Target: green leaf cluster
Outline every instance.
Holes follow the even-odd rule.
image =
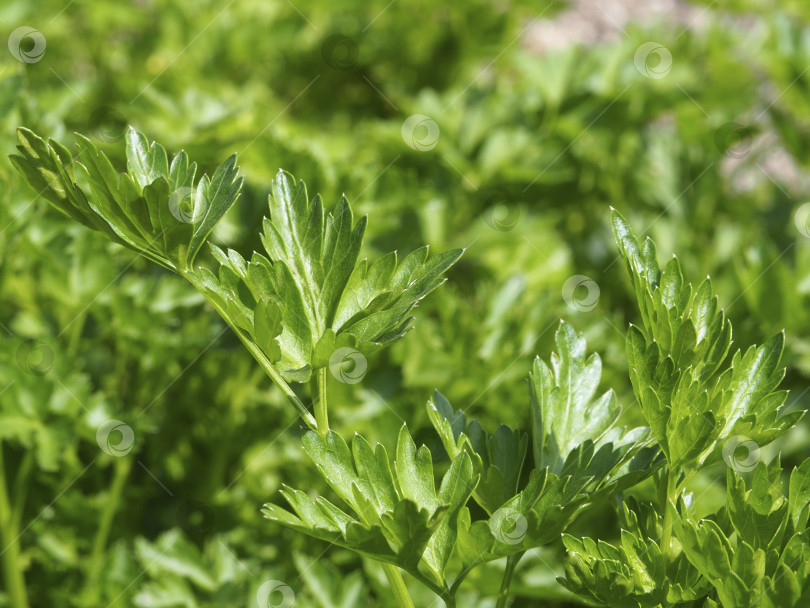
[[[564,541],[568,554],[565,565],[566,578],[559,581],[569,590],[602,605],[618,608],[649,608],[705,601],[707,606],[734,608],[761,606],[769,608],[803,606],[810,591],[810,568],[808,558],[808,517],[810,513],[810,458],[794,469],[790,476],[788,496],[782,494],[781,469],[778,457],[768,465],[760,461],[749,476],[750,482],[730,468],[727,472],[727,503],[717,512],[698,520],[693,513],[692,497],[679,497],[678,503],[668,502],[667,511],[673,521],[679,549],[675,554],[667,555],[655,539],[660,537],[665,521],[653,504],[630,499],[622,504],[622,528],[619,546],[589,538],[579,539],[566,534]]]
[[[477,561],[487,561],[522,552],[554,541],[583,510],[596,501],[638,483],[655,471],[663,462],[660,450],[649,444],[647,428],[637,428],[623,433],[616,425],[618,415],[612,393],[607,393],[593,404],[592,397],[600,379],[601,369],[598,356],[592,355],[585,365],[585,340],[563,321],[556,334],[557,351],[551,359],[556,375],[538,358],[530,378],[535,463],[522,490],[520,482],[527,450],[526,436],[503,425],[490,437],[475,420],[468,422],[463,412],[455,412],[447,401],[438,393],[428,405],[428,413],[451,459],[469,456],[482,479],[473,497],[488,512],[488,518],[475,521],[462,518],[463,533],[460,541],[465,553]],[[572,421],[583,413],[588,407],[595,423],[574,432]]]
[[[285,486],[282,492],[295,514],[272,504],[265,505],[263,512],[266,517],[320,539],[343,546],[375,559],[396,565],[421,580],[441,594],[446,592],[445,570],[456,544],[458,517],[479,481],[468,455],[456,459],[445,474],[437,491],[434,483],[433,458],[427,446],[416,447],[406,425],[402,426],[398,438],[395,461],[392,468],[385,448],[379,443],[373,449],[361,435],[355,435],[350,447],[335,433],[330,431],[325,438],[311,431],[304,437],[304,448],[320,472],[342,502],[342,508],[322,497],[312,498],[304,492]]]
[[[131,128],[126,133],[127,172],[118,174],[105,154],[88,138],[77,134],[77,155],[52,139],[47,143],[28,129],[19,128],[19,153],[10,158],[28,185],[66,215],[185,277],[208,299],[267,372],[295,404],[311,426],[315,422],[286,382],[309,380],[313,371],[342,363],[331,359],[344,348],[365,355],[404,336],[411,326],[413,308],[445,280],[443,275],[461,256],[464,250],[454,249],[428,258],[428,247],[418,248],[400,261],[394,251],[371,263],[359,258],[368,218],[355,222],[348,201],[343,196],[335,209],[327,213],[319,195],[310,200],[304,183],[281,170],[275,178],[269,200],[269,217],[264,220],[260,236],[266,255],[254,252],[249,262],[234,249],[223,250],[211,243],[211,252],[220,265],[217,275],[204,267],[193,267],[193,261],[217,224],[238,199],[242,182],[234,155],[220,165],[212,175],[195,179],[196,166],[182,150],[169,162],[165,149],[157,142],[148,143],[144,135]]]
[[[785,433],[797,423],[804,412],[781,412],[788,392],[777,389],[786,372],[780,363],[785,335],[779,333],[760,346],[736,351],[729,362],[725,361],[731,345],[731,326],[707,277],[695,290],[684,280],[678,260],[674,256],[661,271],[657,261],[655,245],[649,237],[641,247],[624,218],[614,210],[610,219],[615,239],[630,275],[642,318],[642,327],[631,325],[626,334],[626,350],[631,381],[636,398],[656,438],[673,470],[704,466],[720,459],[724,442],[736,435],[748,436],[760,445],[765,445]]]
[[[787,393],[777,389],[785,373],[779,364],[785,338],[781,332],[761,346],[737,352],[726,362],[731,343],[731,328],[707,277],[695,291],[684,280],[676,257],[661,271],[650,238],[641,248],[624,219],[614,210],[611,219],[615,239],[628,269],[641,313],[642,327],[630,326],[626,338],[629,373],[636,398],[668,462],[655,475],[660,502],[630,498],[622,502],[620,543],[614,544],[591,538],[563,537],[567,551],[565,588],[597,604],[618,608],[651,608],[685,604],[724,608],[803,606],[810,592],[807,522],[810,511],[810,459],[792,472],[788,497],[782,494],[780,460],[750,466],[749,459],[759,459],[759,448],[792,428],[805,412],[782,413]],[[684,489],[699,470],[723,458],[728,466],[725,506],[717,512],[697,520],[693,496]],[[735,468],[750,472],[750,487]],[[749,450],[746,459],[738,459],[737,448]]]
[[[358,260],[367,221],[365,216],[355,223],[348,201],[343,196],[334,211],[326,214],[320,196],[309,199],[305,185],[281,170],[274,179],[269,209],[270,217],[264,220],[261,238],[266,255],[254,252],[249,262],[233,249],[225,252],[214,246],[212,250],[220,265],[218,276],[203,267],[194,273],[194,280],[251,338],[273,364],[277,362],[286,380],[306,381],[313,370],[329,366],[331,357],[338,348],[349,348],[367,354],[402,337],[410,328],[412,309],[427,295],[444,281],[443,275],[460,257],[464,250],[456,249],[428,258],[427,246],[415,250],[398,263],[397,252],[391,252],[369,265],[366,259]]]
[[[476,399],[475,417],[493,436],[488,449],[478,447],[484,475],[468,505],[473,519],[486,519],[527,484],[535,464],[515,456],[521,443],[496,430],[501,420],[527,420],[525,381],[538,334],[567,311],[559,287],[574,272],[596,277],[602,291],[599,308],[572,318],[603,358],[605,384],[613,387],[626,419],[642,423],[625,370],[613,327],[625,314],[622,282],[601,274],[608,260],[602,216],[605,200],[621,201],[629,220],[650,228],[661,247],[677,251],[680,267],[708,272],[734,326],[732,352],[786,329],[784,387],[798,403],[810,377],[810,262],[807,219],[808,184],[793,174],[806,172],[810,155],[807,57],[808,3],[704,2],[697,29],[675,18],[635,25],[613,40],[538,51],[550,29],[556,46],[572,15],[553,21],[566,4],[431,1],[350,3],[335,11],[334,2],[234,4],[221,15],[215,3],[72,2],[12,2],[10,30],[22,24],[40,28],[49,46],[42,62],[26,65],[8,55],[0,68],[0,138],[11,151],[17,124],[52,135],[83,160],[61,135],[77,129],[91,137],[118,170],[126,169],[123,140],[127,122],[159,137],[169,151],[184,147],[202,169],[236,149],[247,179],[240,202],[227,213],[213,236],[251,260],[253,249],[268,257],[258,236],[274,172],[282,165],[326,193],[348,192],[375,215],[365,246],[375,258],[397,245],[403,253],[428,242],[437,250],[470,244],[476,254],[455,274],[460,280],[420,305],[419,339],[403,340],[373,363],[375,373],[360,385],[330,386],[329,397],[349,406],[339,428],[391,445],[400,425],[380,396],[421,436],[414,407],[437,386],[459,408]],[[45,213],[0,162],[0,336],[14,335],[4,346],[0,404],[0,453],[13,515],[3,530],[0,604],[24,608],[11,577],[17,569],[30,606],[255,606],[261,580],[287,581],[296,593],[296,606],[387,606],[394,602],[381,570],[346,552],[255,518],[255,507],[284,479],[311,493],[325,486],[297,452],[298,433],[274,434],[290,422],[277,391],[267,390],[258,367],[240,353],[198,293],[122,249],[90,235],[62,213]],[[667,499],[695,490],[688,514],[698,518],[725,496],[725,475],[693,466],[682,445],[672,451],[685,465],[622,493],[621,499],[641,520],[648,509],[663,515],[641,530],[622,522],[641,542],[658,544],[669,563],[685,563],[677,531],[666,535]],[[558,585],[561,542],[532,551],[516,570],[508,596],[513,605],[571,605],[579,601]],[[273,301],[256,304],[237,279],[236,295],[249,311],[238,332],[264,366],[278,366],[287,379],[309,373],[281,359]],[[136,430],[132,475],[120,484],[120,461],[99,453],[94,429],[109,416],[126,421]],[[215,531],[194,538],[189,552],[174,513],[180,496],[193,495],[217,508]],[[491,605],[501,583],[502,559],[475,569],[458,596],[458,606]],[[673,54],[672,72],[657,81],[638,73],[634,53],[647,40],[656,40]],[[442,130],[435,151],[413,151],[400,129],[407,114],[426,114]],[[612,515],[595,504],[569,532],[621,545]],[[54,350],[53,368],[42,377],[18,362],[21,340],[44,341]],[[799,429],[767,448],[793,466],[809,454]],[[415,606],[433,606],[436,598],[406,578]],[[522,423],[511,434],[529,433],[526,452],[534,453],[533,425]],[[719,437],[706,465],[736,441]],[[715,607],[715,592],[684,605]],[[718,515],[716,520],[734,547],[737,536]],[[300,399],[314,398],[314,385],[296,388]],[[75,180],[90,198],[92,188],[77,170]],[[571,7],[586,20],[602,12]],[[205,246],[192,264],[210,264]],[[354,344],[344,331],[334,350]],[[433,463],[439,479],[445,468],[443,456]],[[169,497],[145,468],[178,498]]]
[[[166,150],[156,142],[149,144],[144,136],[131,128],[126,133],[127,173],[118,173],[104,153],[87,137],[76,133],[76,157],[65,147],[52,139],[46,142],[28,129],[20,128],[18,132],[18,154],[10,157],[14,165],[30,186],[63,213],[84,225],[168,268],[181,272],[187,271],[214,227],[237,200],[242,184],[234,155],[219,165],[211,177],[204,174],[196,181],[196,163],[191,162],[182,150],[169,162]]]
[[[564,322],[557,331],[557,353],[551,359],[555,374],[539,359],[530,378],[532,415],[548,449],[535,450],[535,462],[526,480],[523,475],[528,449],[528,435],[502,424],[493,435],[451,405],[438,390],[427,404],[428,415],[451,461],[436,493],[432,453],[425,445],[417,449],[405,425],[400,431],[395,466],[390,467],[385,449],[379,443],[373,451],[363,437],[355,435],[350,449],[335,432],[323,437],[309,432],[304,441],[307,454],[352,514],[321,498],[311,498],[301,491],[285,488],[282,492],[296,515],[269,503],[263,513],[274,521],[403,568],[436,590],[441,597],[454,596],[464,577],[478,564],[504,557],[519,556],[529,549],[554,542],[581,512],[598,500],[629,488],[653,474],[664,461],[660,450],[650,442],[649,429],[641,428],[623,432],[616,426],[618,414],[611,391],[595,401],[593,397],[602,373],[598,356],[585,357],[585,340]],[[574,431],[572,421],[590,408],[595,421],[585,429]],[[486,513],[486,518],[474,517],[467,503],[471,496]],[[453,556],[462,570],[449,581],[446,570]]]
[[[668,559],[655,539],[659,537],[664,521],[651,503],[642,503],[630,498],[621,504],[620,513],[622,528],[618,545],[591,538],[579,538],[566,534],[562,539],[568,553],[565,563],[565,579],[559,579],[561,584],[574,593],[600,605],[616,608],[652,608],[692,602],[703,598],[709,590],[709,585],[696,568],[681,554],[674,560]]]
[[[768,608],[791,608],[805,605],[810,594],[810,529],[807,524],[810,513],[810,459],[806,460],[790,474],[787,497],[783,494],[781,478],[782,469],[778,457],[768,465],[760,461],[751,474],[749,483],[730,468],[727,473],[727,500],[724,509],[713,517],[696,520],[681,499],[678,504],[675,526],[685,556],[714,588],[720,605],[726,608],[743,608],[753,606]]]

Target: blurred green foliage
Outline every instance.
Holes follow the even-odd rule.
[[[13,152],[15,127],[24,125],[70,146],[72,130],[88,133],[121,169],[124,127],[130,123],[173,150],[183,148],[207,170],[235,151],[245,177],[244,196],[216,230],[214,239],[247,254],[255,248],[272,176],[283,166],[333,202],[344,191],[358,212],[373,215],[374,235],[362,254],[372,258],[391,249],[468,247],[446,286],[424,303],[410,338],[373,357],[362,383],[333,386],[337,431],[355,430],[391,448],[403,418],[420,442],[440,446],[423,407],[434,388],[487,425],[530,426],[526,379],[534,354],[548,355],[559,317],[570,319],[604,361],[604,385],[614,387],[626,423],[641,421],[626,374],[623,329],[637,317],[608,229],[608,205],[618,208],[639,233],[654,236],[662,257],[676,250],[688,276],[708,271],[742,345],[785,328],[788,401],[802,404],[810,374],[810,181],[810,105],[810,13],[802,2],[737,2],[705,8],[698,26],[665,19],[627,26],[610,41],[540,51],[531,45],[533,28],[560,15],[566,6],[513,1],[223,2],[13,0],[0,8],[4,37],[24,26],[37,30],[48,44],[42,56],[31,62],[38,43],[29,35],[0,52],[0,143],[3,153]],[[12,555],[24,575],[30,606],[254,606],[266,580],[284,581],[301,606],[389,605],[382,571],[340,548],[310,542],[259,517],[259,505],[276,498],[282,479],[329,494],[300,450],[301,423],[200,296],[150,263],[70,223],[20,185],[9,162],[0,165],[0,447],[13,538],[2,538],[3,560]],[[561,573],[562,542],[526,555],[514,577],[515,605],[576,603],[553,578]],[[115,459],[100,449],[96,429],[106,419],[122,420],[135,431],[131,453]],[[458,602],[465,607],[497,592],[501,568],[496,564],[475,571]],[[636,50],[655,40],[672,55],[671,69],[659,79],[637,67]],[[808,455],[808,422],[766,451],[781,451],[785,471]],[[709,511],[723,503],[724,471],[695,478],[692,490]],[[615,539],[619,522],[606,504],[603,516],[578,522],[570,532]],[[414,602],[427,607],[435,599],[414,584]],[[0,590],[0,605],[11,605],[7,583]]]

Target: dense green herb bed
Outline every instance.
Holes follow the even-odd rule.
[[[46,145],[23,131],[29,159],[15,162],[36,189],[26,187],[11,161],[0,162],[0,513],[0,606],[53,606],[308,606],[394,605],[399,576],[371,557],[400,567],[414,605],[496,606],[503,579],[511,577],[511,605],[607,605],[768,606],[747,591],[768,588],[775,606],[789,606],[796,589],[807,591],[806,558],[808,422],[796,420],[808,401],[810,250],[807,161],[808,18],[805,8],[789,1],[760,15],[756,4],[693,10],[701,19],[624,25],[610,41],[538,52],[534,29],[566,8],[561,4],[456,2],[268,3],[79,2],[13,2],[0,8],[0,21],[10,42],[0,61],[0,140],[5,154],[15,153],[19,125],[54,141],[55,155],[73,155],[88,171],[64,174],[36,160]],[[312,261],[308,231],[321,211],[332,214],[341,263]],[[255,250],[287,272],[264,292],[240,272]],[[344,531],[302,516],[316,495],[359,523]],[[302,258],[289,251],[293,229],[276,218],[301,212]],[[309,202],[297,211],[294,184],[282,168],[307,182]],[[154,212],[116,210],[149,190]],[[183,159],[169,172],[168,161],[182,148],[198,166],[194,181]],[[133,182],[110,182],[100,151]],[[653,237],[661,267],[632,238]],[[379,310],[359,311],[377,293]],[[359,497],[345,484],[356,474]],[[312,271],[317,287],[298,280]]]

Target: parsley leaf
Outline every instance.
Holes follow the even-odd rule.
[[[469,420],[461,410],[454,412],[452,406],[442,394],[435,390],[433,398],[428,404],[428,415],[443,443],[445,449],[453,461],[463,453],[471,459],[475,472],[481,475],[481,480],[474,493],[475,500],[490,514],[515,495],[525,461],[528,444],[528,435],[501,424],[494,435],[489,435],[476,420]]]
[[[190,269],[197,254],[214,227],[239,197],[242,180],[238,175],[235,155],[223,162],[210,177],[205,175],[195,182],[196,167],[181,150],[169,164],[165,149],[154,141],[150,145],[143,135],[130,128],[126,136],[127,173],[116,172],[106,155],[84,136],[76,134],[78,152],[75,159],[64,146],[52,140],[47,143],[28,129],[20,128],[18,134],[20,155],[11,155],[11,160],[28,184],[58,209],[86,226],[103,233],[112,240],[131,248],[165,267],[180,272]]]
[[[467,455],[454,460],[436,491],[431,454],[426,446],[416,447],[405,425],[400,430],[396,451],[396,460],[392,469],[385,448],[379,443],[373,450],[362,436],[355,435],[350,448],[339,435],[331,431],[324,437],[314,432],[308,432],[304,439],[305,449],[324,478],[346,507],[341,508],[321,497],[312,500],[307,494],[285,487],[282,492],[295,514],[271,504],[264,505],[263,513],[269,519],[376,559],[396,565],[409,572],[439,592],[446,588],[445,570],[456,545],[458,518],[479,480]]]
[[[712,584],[723,607],[730,608],[754,606],[791,608],[805,605],[807,588],[810,583],[810,530],[807,526],[807,489],[810,476],[810,458],[791,473],[788,498],[782,494],[780,481],[781,467],[777,458],[769,465],[759,461],[748,484],[730,469],[727,476],[727,502],[724,510],[727,515],[696,520],[682,500],[676,506],[670,503],[669,508],[674,514],[676,531],[685,555],[697,570]]]
[[[326,214],[319,195],[310,200],[303,182],[296,182],[290,174],[280,171],[274,181],[270,204],[270,217],[263,222],[262,241],[266,254],[254,253],[249,262],[235,251],[223,252],[214,247],[214,253],[221,265],[218,276],[203,268],[194,272],[193,277],[209,296],[222,302],[234,314],[239,314],[249,329],[254,322],[251,313],[261,301],[281,309],[281,330],[276,342],[281,355],[267,354],[278,363],[285,380],[304,382],[309,379],[312,371],[329,365],[331,355],[339,348],[346,347],[367,354],[403,336],[411,327],[411,310],[427,295],[444,282],[443,274],[461,257],[463,250],[455,249],[428,258],[428,247],[423,247],[411,253],[398,264],[396,252],[389,253],[369,266],[366,260],[357,261],[366,225],[365,216],[355,223],[348,202],[342,197],[335,211]]]
[[[777,389],[786,371],[780,365],[785,335],[777,334],[760,347],[750,346],[743,355],[739,349],[726,364],[731,342],[731,325],[720,308],[709,278],[705,279],[696,290],[684,282],[678,260],[674,256],[663,270],[659,268],[653,242],[648,238],[641,248],[623,217],[614,210],[610,218],[615,240],[628,269],[641,313],[642,327],[629,327],[626,338],[626,349],[631,380],[636,397],[647,420],[673,469],[707,465],[720,460],[722,445],[733,435],[745,435],[763,446],[784,434],[798,422],[805,412],[781,412],[788,393]]]
[[[594,399],[601,374],[601,363],[597,355],[585,356],[586,340],[564,321],[556,333],[557,353],[552,354],[550,367],[538,358],[530,376],[530,384],[535,466],[524,489],[517,491],[526,451],[525,436],[502,425],[491,437],[474,421],[468,421],[462,412],[455,412],[445,398],[437,393],[429,404],[428,413],[450,457],[469,456],[482,479],[473,496],[490,515],[486,520],[471,521],[468,511],[460,514],[460,556],[469,563],[493,560],[553,542],[583,510],[599,498],[619,492],[638,483],[656,471],[664,462],[658,446],[651,445],[647,427],[624,431],[616,426],[619,411],[611,390]],[[592,422],[584,427],[573,422],[587,416]]]
[[[598,444],[614,426],[620,412],[613,390],[609,390],[596,398],[596,392],[601,376],[601,359],[595,352],[585,359],[586,342],[569,324],[562,321],[555,336],[559,352],[551,354],[551,368],[537,356],[530,377],[530,388],[535,465],[539,468],[547,466],[554,473],[559,474],[569,453],[588,439]]]

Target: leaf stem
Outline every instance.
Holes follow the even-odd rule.
[[[70,328],[68,344],[68,351],[72,356],[76,356],[83,332],[86,318],[86,313],[81,313],[74,321],[71,328]]]
[[[454,596],[458,591],[462,582],[471,571],[482,563],[482,560],[477,559],[465,566],[464,568],[455,579],[449,589],[449,592]]]
[[[662,487],[664,487],[663,506],[664,512],[661,545],[661,550],[668,562],[672,560],[671,544],[673,524],[672,512],[669,508],[669,501],[674,499],[677,492],[677,479],[671,470],[667,469],[662,480]]]
[[[33,449],[26,450],[19,468],[14,479],[12,491],[12,505],[11,503],[12,525],[13,529],[19,529],[29,486],[29,477],[33,462]]]
[[[315,402],[315,416],[318,432],[323,436],[327,435],[329,428],[328,420],[327,397],[327,370],[324,366],[317,371],[318,398]]]
[[[506,607],[509,594],[509,590],[514,571],[517,564],[524,554],[526,552],[519,552],[508,556],[507,558],[506,565],[497,601],[496,608],[504,608]]]
[[[455,592],[448,588],[440,585],[436,583],[419,571],[416,567],[415,569],[407,571],[410,575],[424,585],[443,600],[448,608],[455,607]]]
[[[126,457],[116,458],[113,479],[106,499],[94,540],[92,552],[90,557],[86,587],[90,600],[89,605],[97,604],[99,589],[98,580],[104,565],[104,555],[113,521],[124,487],[132,466],[132,459]]]
[[[382,566],[388,580],[391,589],[399,607],[402,608],[415,608],[412,600],[399,570],[395,565],[383,562]]]
[[[192,272],[184,270],[183,275],[206,299],[236,335],[261,366],[274,383],[289,399],[298,410],[307,425],[314,430],[318,428],[316,420],[276,369],[263,353],[236,325],[222,308],[207,295],[203,287]]]
[[[28,608],[28,601],[23,572],[22,571],[18,541],[19,537],[9,502],[5,472],[2,443],[0,443],[0,541],[3,546],[2,558],[5,583],[12,608]]]

